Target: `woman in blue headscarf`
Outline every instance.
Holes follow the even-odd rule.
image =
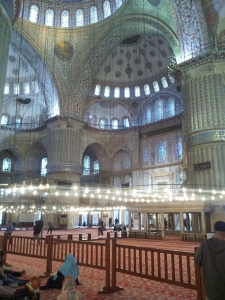
[[[66,276],[71,276],[76,280],[76,284],[79,285],[78,277],[79,273],[79,270],[77,262],[72,254],[68,254],[66,257],[64,264],[60,267],[58,273],[57,271],[57,276],[51,277],[48,280],[45,286],[41,286],[40,289],[47,289],[54,288],[61,289],[63,281]]]

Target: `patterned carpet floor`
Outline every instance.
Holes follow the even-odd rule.
[[[183,300],[196,299],[197,295],[195,291],[146,279],[119,273],[117,273],[117,285],[124,288],[124,290],[111,294],[98,294],[98,291],[102,289],[105,283],[105,275],[104,271],[80,266],[80,271],[79,280],[82,285],[78,286],[78,290],[82,292],[86,300],[99,299],[99,300],[108,299],[139,300]],[[179,236],[167,236],[164,240],[131,239],[117,239],[118,243],[132,245],[157,248],[162,249],[194,252],[195,247],[199,246],[200,242],[181,242]],[[19,270],[26,269],[26,275],[24,278],[28,279],[32,276],[37,276],[42,275],[45,271],[46,261],[42,259],[36,259],[28,257],[9,254],[7,256],[7,262],[12,264],[12,269]],[[56,300],[61,290],[52,289],[41,291],[41,300]],[[97,230],[83,229],[77,229],[64,231],[56,231],[52,234],[70,234],[80,232],[91,232],[97,239]],[[13,235],[24,236],[32,236],[32,231],[27,231],[14,231]],[[53,262],[53,271],[56,271],[61,266],[61,262]],[[41,278],[41,285],[44,285],[48,278]],[[46,230],[44,230],[44,237],[46,234]],[[106,237],[106,233],[104,233],[104,237]],[[4,234],[1,231],[0,234]]]

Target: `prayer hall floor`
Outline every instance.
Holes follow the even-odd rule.
[[[101,270],[80,266],[79,265],[80,271],[79,280],[82,285],[78,286],[77,289],[82,292],[86,300],[98,299],[101,300],[106,299],[141,300],[182,300],[197,299],[197,293],[193,290],[179,287],[150,280],[124,274],[117,272],[117,285],[123,287],[125,290],[112,294],[98,294],[98,291],[102,289],[105,284],[105,272]],[[166,236],[165,240],[139,239],[118,239],[117,242],[123,244],[156,248],[163,249],[194,252],[194,247],[199,246],[200,242],[183,242],[180,240],[180,236]],[[26,269],[26,275],[24,278],[28,279],[32,276],[39,276],[45,272],[46,264],[46,260],[42,259],[37,259],[29,257],[9,254],[7,256],[7,263],[12,264],[12,269],[19,270]],[[91,232],[92,236],[97,238],[97,229],[81,228],[63,231],[62,230],[53,232],[54,235],[67,234],[84,233]],[[59,289],[41,290],[41,300],[56,300],[58,295],[61,293]],[[13,231],[13,235],[22,236],[32,236],[33,230]],[[56,271],[60,267],[62,263],[53,261],[53,271]],[[41,285],[44,285],[48,278],[41,278]],[[43,236],[46,237],[47,230],[44,230]],[[104,232],[104,237],[106,237],[106,232]],[[4,234],[2,230],[0,234]]]

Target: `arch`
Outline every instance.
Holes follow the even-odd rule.
[[[7,148],[7,146],[3,147],[0,148],[0,166],[2,166],[4,157],[5,158],[10,158],[11,160],[11,171],[14,172],[18,172],[22,170],[22,159],[23,157],[21,152],[16,148],[10,145],[9,144]]]
[[[166,141],[164,139],[160,139],[157,144],[157,159],[158,163],[164,163],[166,161],[167,157],[167,148]]]
[[[83,152],[82,158],[87,148],[88,148],[94,153],[95,157],[95,158],[93,161],[93,162],[97,160],[99,164],[99,169],[102,171],[108,171],[109,169],[109,164],[110,158],[108,153],[104,147],[100,144],[98,143],[93,143],[86,146]]]
[[[30,6],[29,16],[29,20],[32,22],[36,23],[38,22],[39,12],[39,7],[36,5],[34,4]]]
[[[47,152],[45,148],[41,142],[37,141],[35,141],[29,148],[26,152],[25,154],[24,161],[24,170],[27,171],[40,173],[41,171],[41,162],[42,158],[47,157],[48,157]]]
[[[132,168],[134,163],[133,158],[133,150],[132,152],[129,148],[125,147],[118,147],[118,148],[114,150],[113,155],[111,157],[110,162],[110,166],[111,170],[114,170],[114,160],[117,154],[121,151],[122,151],[128,154],[128,155],[130,159],[130,168],[128,169]]]
[[[69,27],[69,11],[67,10],[63,10],[61,13],[61,21],[60,19],[61,23],[61,27]]]
[[[54,10],[49,8],[45,11],[45,25],[48,26],[54,26]]]
[[[83,113],[84,108],[86,105],[87,98],[85,99],[82,90],[88,90],[88,86],[92,85],[93,76],[96,74],[99,68],[106,58],[118,45],[124,38],[133,34],[139,34],[146,33],[149,29],[152,33],[156,32],[163,35],[168,40],[176,55],[179,55],[180,51],[177,38],[172,30],[163,22],[150,16],[143,16],[138,15],[134,16],[129,16],[125,17],[120,20],[112,20],[112,23],[110,27],[106,26],[102,33],[92,44],[92,48],[83,56],[79,64],[71,77],[70,93],[67,94],[68,102],[76,103],[75,113]],[[76,80],[78,80],[77,85],[72,84]]]

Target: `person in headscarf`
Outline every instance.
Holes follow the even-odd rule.
[[[84,300],[84,297],[80,291],[76,290],[76,284],[73,276],[66,276],[63,282],[62,287],[62,292],[57,298],[57,300]]]
[[[76,282],[77,286],[78,285],[80,284],[78,280],[79,270],[77,262],[72,254],[68,254],[66,257],[64,264],[60,267],[58,273],[57,271],[57,276],[50,277],[47,282],[45,286],[41,286],[40,289],[45,289],[54,288],[61,289],[63,281],[66,276],[72,276]]]

